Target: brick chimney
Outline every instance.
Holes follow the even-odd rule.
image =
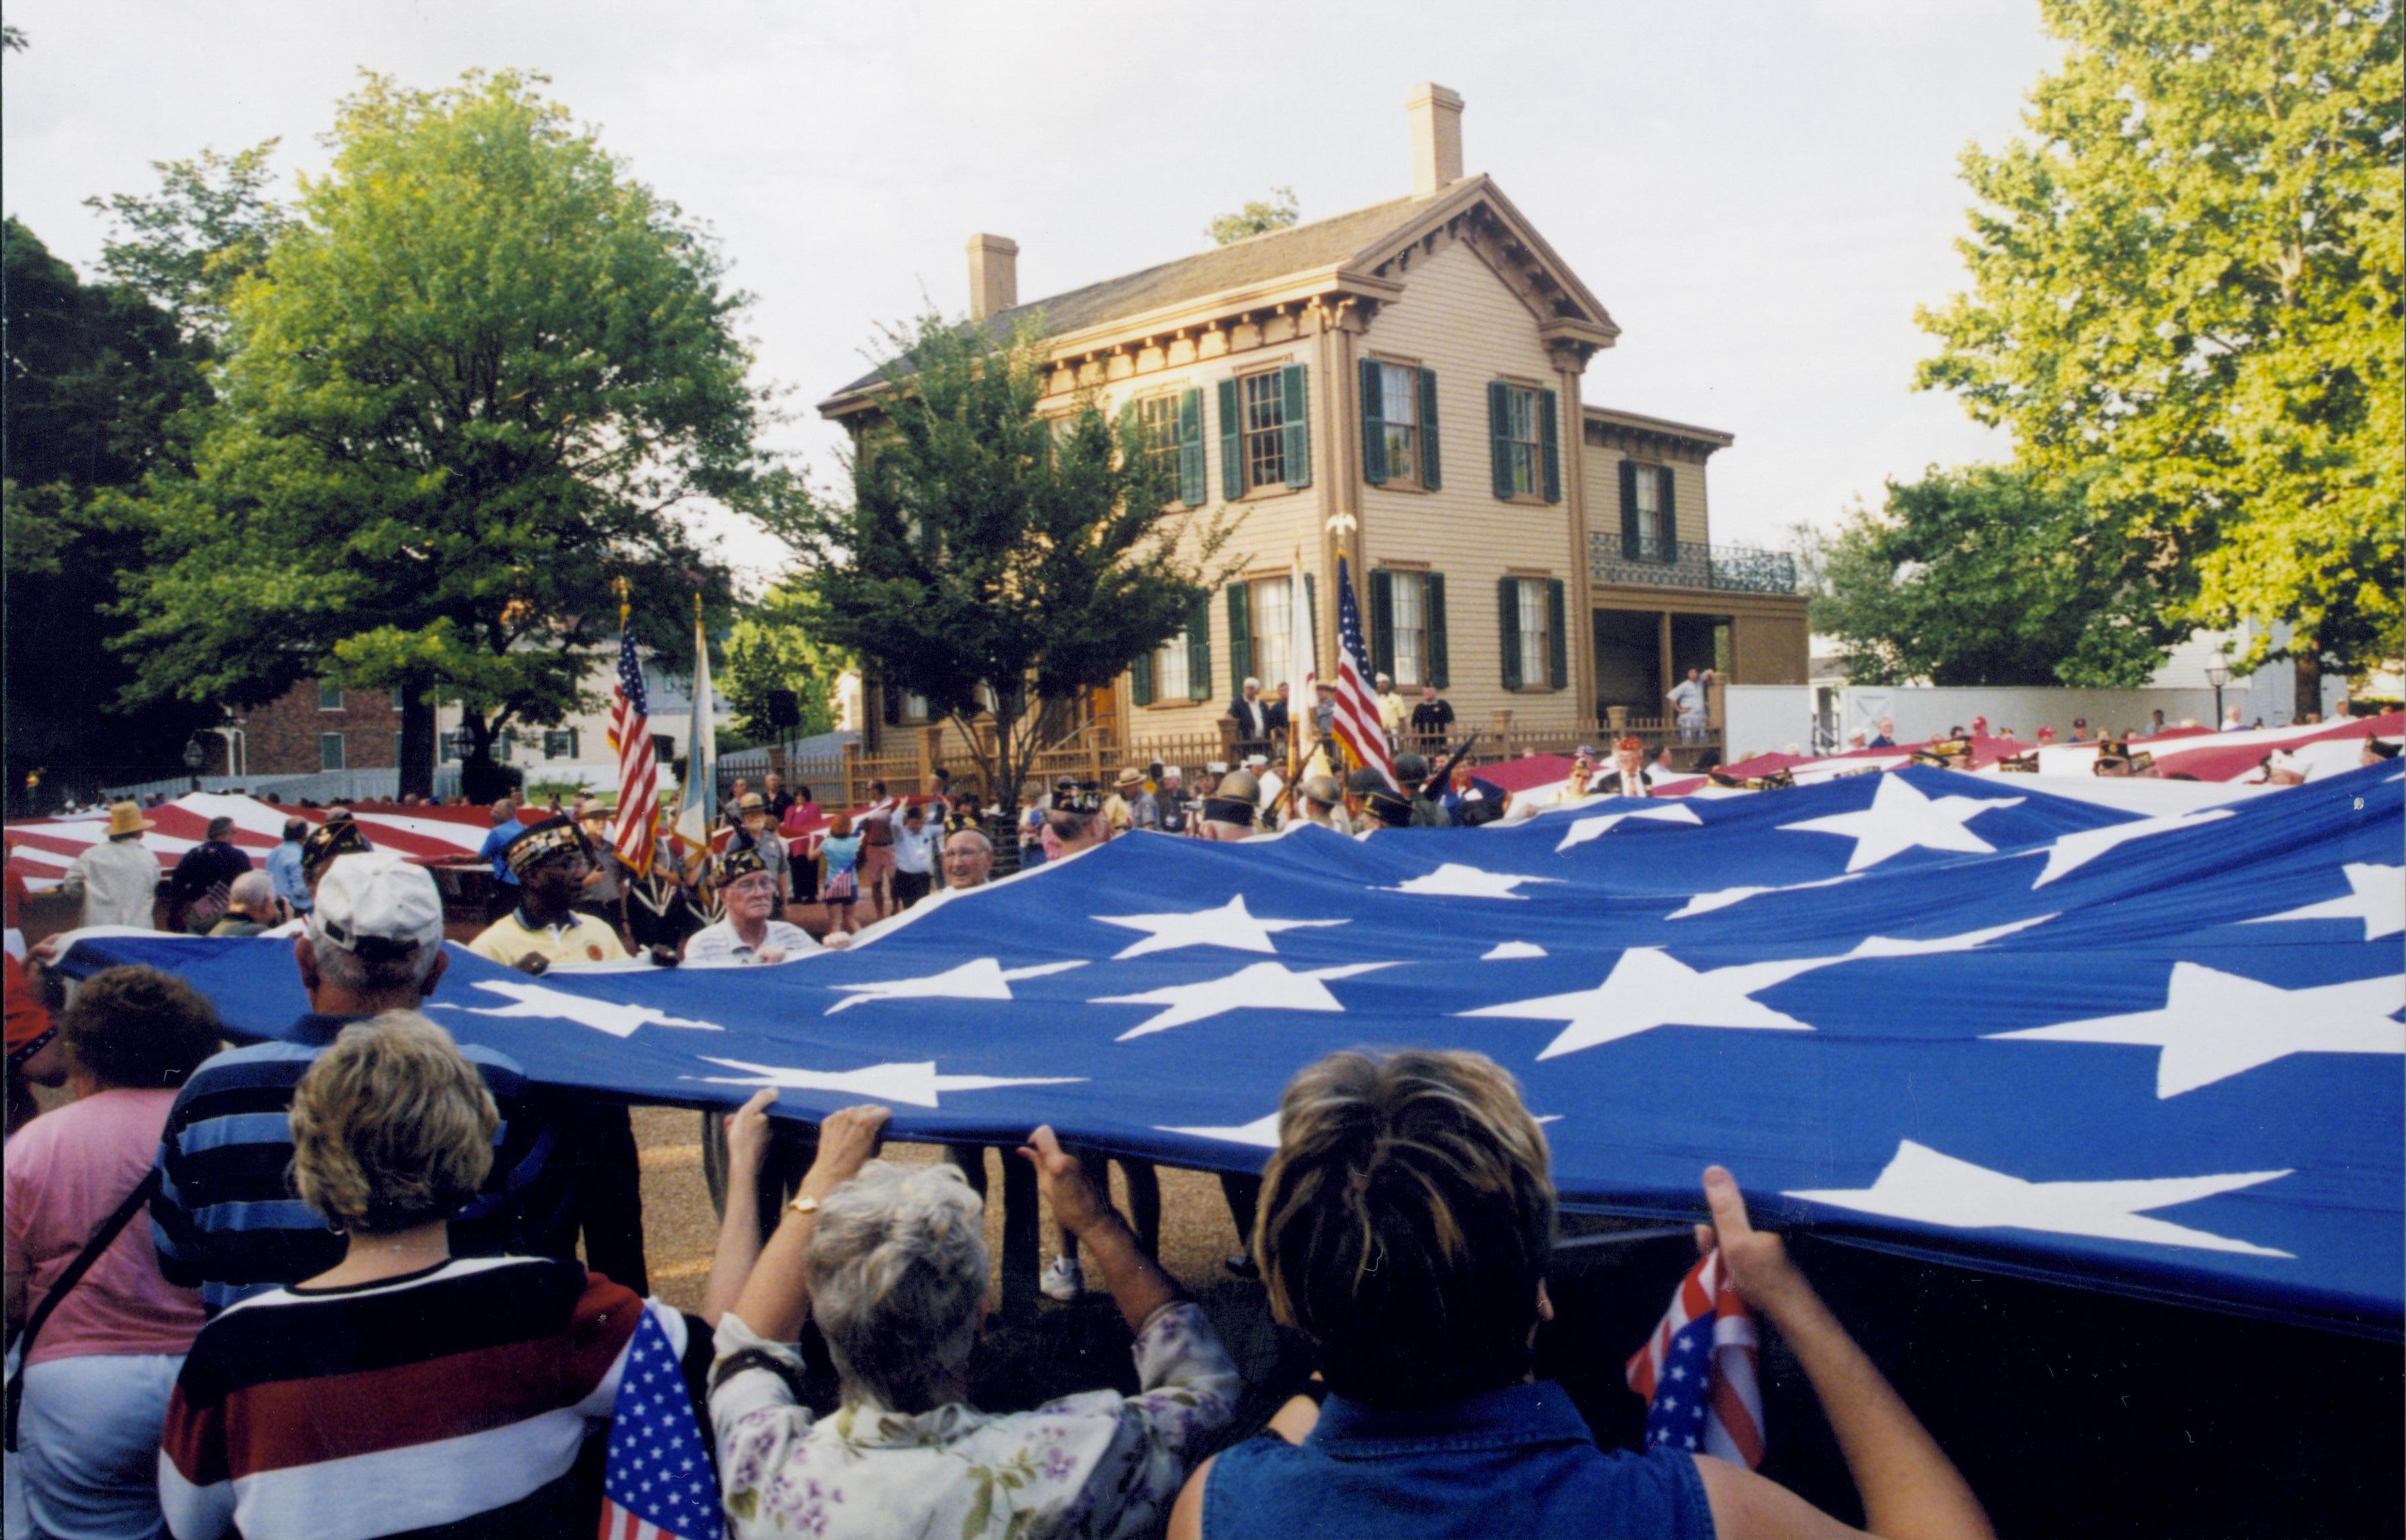
[[[1429,81],[1413,88],[1406,99],[1412,138],[1413,191],[1415,197],[1428,197],[1465,176],[1460,126],[1465,99],[1452,91]]]
[[[971,319],[981,320],[1017,304],[1016,262],[1018,245],[1007,237],[987,233],[972,234],[968,243]]]

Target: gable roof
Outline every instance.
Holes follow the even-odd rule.
[[[1386,262],[1396,241],[1482,203],[1556,277],[1575,304],[1591,312],[1608,335],[1619,332],[1601,305],[1486,176],[1475,174],[1426,196],[1408,196],[1253,237],[998,312],[978,324],[998,342],[1024,321],[1035,319],[1044,336],[1056,337],[1160,311],[1213,295],[1264,285],[1281,277]],[[851,381],[822,403],[822,409],[886,383],[881,368]]]

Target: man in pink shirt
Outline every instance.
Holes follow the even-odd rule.
[[[167,1402],[182,1361],[204,1320],[198,1290],[175,1288],[161,1277],[148,1218],[137,1213],[56,1305],[24,1353],[27,1365],[19,1425],[20,1478],[34,1530],[48,1534],[148,1535],[158,1532],[157,1450]],[[184,982],[147,968],[122,968],[97,975],[85,983],[60,1023],[75,1102],[35,1119],[8,1141],[5,1165],[5,1308],[9,1329],[20,1332],[86,1245],[148,1176],[178,1087],[219,1045],[222,1031],[210,1005]]]

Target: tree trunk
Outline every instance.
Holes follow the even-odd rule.
[[[506,767],[495,764],[491,753],[496,728],[479,713],[464,712],[461,724],[469,738],[467,752],[463,756],[461,776],[463,799],[473,803],[491,803],[515,788],[516,781]]]
[[[432,796],[436,756],[436,708],[425,693],[432,682],[415,678],[404,682],[397,757],[398,780],[396,796]]]
[[[2293,721],[2301,721],[2311,713],[2318,717],[2322,708],[2321,688],[2322,667],[2319,647],[2313,639],[2300,638],[2293,635],[2292,644],[2294,674]]]

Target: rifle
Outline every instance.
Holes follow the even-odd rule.
[[[1421,797],[1430,796],[1435,791],[1441,791],[1450,782],[1451,772],[1467,756],[1481,734],[1474,728],[1440,769],[1424,781],[1415,795]]]

